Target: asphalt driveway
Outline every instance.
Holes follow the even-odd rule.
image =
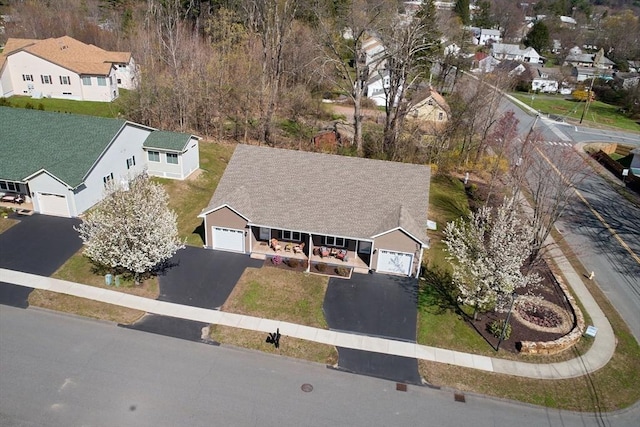
[[[179,251],[169,260],[168,267],[159,276],[160,293],[158,300],[208,309],[216,309],[223,305],[246,268],[262,266],[263,261],[253,259],[246,255],[187,246],[186,248]],[[126,327],[134,329],[195,341],[207,341],[201,339],[201,330],[208,324],[152,314],[148,314],[134,324]]]
[[[73,227],[79,224],[81,220],[34,214],[30,216],[13,216],[21,221],[0,235],[0,267],[45,276],[51,276],[61,265],[81,248],[82,242]],[[32,289],[0,282],[0,304],[10,305],[25,308],[29,305],[27,299]]]
[[[380,274],[354,274],[350,280],[338,279],[331,279],[326,293],[323,308],[328,325],[331,329],[415,342],[416,336],[417,308],[417,281],[412,278]],[[418,372],[417,359],[407,358],[357,350],[339,348],[339,368],[353,372],[413,384],[421,384],[421,379]]]

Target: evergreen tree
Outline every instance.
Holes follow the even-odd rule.
[[[551,43],[550,38],[549,31],[546,25],[541,21],[537,21],[534,25],[523,40],[523,44],[528,47],[533,47],[539,54],[550,49]]]
[[[460,18],[463,24],[467,26],[470,22],[469,0],[456,0],[454,11]]]
[[[479,9],[474,15],[473,20],[473,24],[478,27],[488,29],[494,27],[495,23],[492,17],[491,10],[491,3],[487,0],[482,0],[476,4]]]

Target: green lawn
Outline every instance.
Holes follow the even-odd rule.
[[[176,211],[178,218],[178,231],[181,238],[186,239],[187,244],[201,247],[204,243],[203,219],[196,217],[208,204],[233,152],[235,145],[200,141],[199,148],[201,172],[193,172],[198,176],[192,176],[188,179],[183,181],[166,179],[154,178],[164,186],[170,197],[169,203],[171,208]]]
[[[585,102],[578,102],[567,99],[560,95],[535,95],[532,101],[532,95],[520,93],[511,93],[514,97],[526,104],[545,114],[553,114],[575,120],[579,120],[583,112],[585,106]],[[640,132],[640,125],[632,120],[617,112],[618,107],[598,101],[593,101],[589,107],[589,109],[584,117],[583,121],[592,124],[604,125],[621,129]]]
[[[82,101],[48,98],[35,99],[25,96],[14,96],[9,98],[4,98],[4,104],[10,106],[18,108],[30,108],[48,111],[69,113],[113,118],[118,117],[121,111],[118,102],[104,102]],[[120,89],[120,97],[125,99],[128,95],[128,91]]]

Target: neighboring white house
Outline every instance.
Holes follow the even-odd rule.
[[[129,52],[109,52],[93,45],[86,44],[67,36],[42,40],[9,38],[0,57],[0,96],[7,97],[15,95],[24,95],[36,98],[45,97],[79,100],[110,102],[119,96],[118,88],[133,89],[137,86],[137,75],[135,63]]]
[[[534,78],[532,81],[532,91],[536,91],[544,93],[556,93],[559,87],[558,82],[554,80],[543,78]]]
[[[188,134],[161,131],[124,120],[5,107],[0,107],[0,121],[3,129],[0,133],[0,146],[4,149],[0,159],[0,192],[21,195],[26,202],[32,204],[34,212],[67,217],[77,217],[102,199],[106,185],[111,182],[120,183],[145,170],[151,175],[177,179],[183,179],[199,168],[198,137]]]
[[[499,60],[510,60],[529,63],[542,63],[542,58],[533,47],[528,47],[522,50],[519,45],[513,44],[494,43],[492,47],[492,56]]]
[[[481,29],[477,38],[474,39],[475,44],[482,45],[487,45],[490,41],[494,43],[501,43],[502,39],[500,30],[490,29]]]
[[[388,74],[385,70],[381,73],[377,73],[371,77],[367,83],[367,89],[366,96],[371,100],[378,106],[386,106],[386,95],[385,90],[390,87],[390,79]]]

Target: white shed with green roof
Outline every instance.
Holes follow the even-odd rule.
[[[150,127],[123,120],[4,107],[0,107],[0,144],[2,151],[0,158],[0,193],[4,196],[19,195],[38,213],[69,217],[79,216],[103,198],[105,186],[110,182],[123,182],[147,169],[149,174],[178,179],[184,179],[199,167],[198,138],[193,135],[160,131]],[[159,162],[148,162],[149,155],[152,151],[158,153]],[[177,163],[166,162],[168,152],[172,160],[176,159]]]

